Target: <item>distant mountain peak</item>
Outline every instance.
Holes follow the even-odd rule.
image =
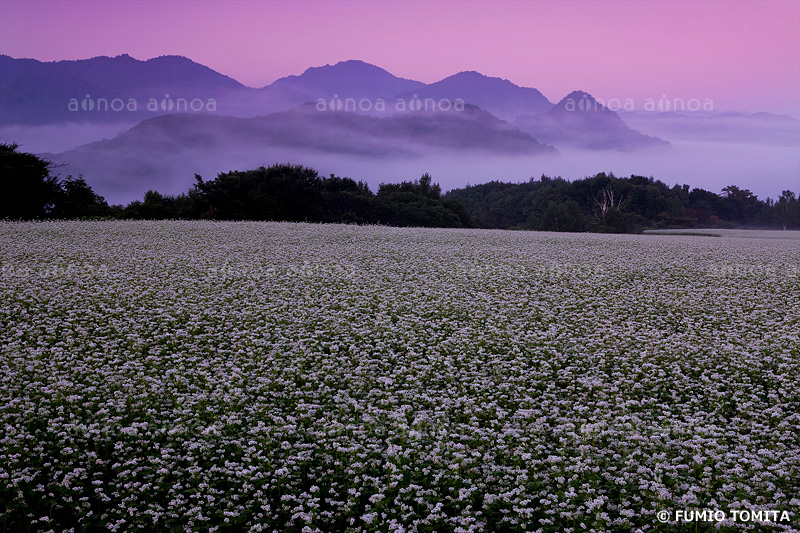
[[[352,59],[316,67],[310,67],[299,75],[292,75],[276,80],[270,87],[276,88],[291,89],[308,95],[313,98],[328,98],[334,95],[344,98],[388,99],[402,92],[416,89],[425,85],[421,82],[400,78],[382,68],[364,61],[355,59]]]
[[[503,85],[523,89],[530,89],[530,88],[518,86],[509,80],[504,78],[489,76],[474,70],[462,71],[445,78],[438,83],[459,81],[457,82],[480,82],[498,85]]]
[[[475,71],[464,71],[452,75],[437,82],[421,88],[412,94],[408,93],[398,96],[409,98],[413,96],[421,98],[446,99],[454,102],[460,100],[465,103],[476,105],[502,119],[511,120],[523,114],[532,114],[545,112],[553,106],[541,92],[533,88],[519,86],[508,80],[496,77],[490,77]]]
[[[472,77],[487,78],[491,78],[491,77],[474,70],[469,70],[467,71],[462,71],[455,74],[449,77]],[[495,78],[498,79],[500,78]]]
[[[558,145],[567,145],[596,150],[619,150],[628,151],[646,148],[666,148],[670,144],[661,139],[645,135],[628,127],[617,113],[603,105],[585,91],[577,90],[571,92],[559,101],[549,112],[521,117],[514,122],[518,127],[541,142]]]
[[[594,111],[599,112],[606,112],[615,113],[599,102],[589,93],[581,90],[576,90],[571,92],[559,101],[553,109],[553,112],[567,111],[570,112],[590,112]]]
[[[294,76],[295,77],[301,77],[312,73],[324,71],[333,71],[368,72],[382,72],[390,75],[392,74],[380,67],[362,60],[354,59],[350,59],[337,62],[338,63],[307,68],[300,76]],[[287,78],[291,78],[292,76],[288,76]]]
[[[382,70],[386,70],[371,63],[358,59],[349,59],[340,61],[334,64],[333,67],[364,67]]]
[[[592,100],[596,100],[588,92],[581,90],[574,90],[562,99],[562,101],[568,98],[578,99],[579,98],[587,98]]]

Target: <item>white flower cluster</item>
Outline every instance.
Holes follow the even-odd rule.
[[[172,222],[0,223],[0,282],[0,522],[7,531],[156,530],[219,531],[655,531],[657,510],[692,507],[774,509],[800,516],[800,275],[772,276],[800,264],[800,242],[752,239],[596,235],[270,223]],[[754,265],[751,269],[712,274],[719,264]]]

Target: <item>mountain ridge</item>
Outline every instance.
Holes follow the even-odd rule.
[[[561,146],[593,150],[609,150],[630,151],[653,148],[667,148],[671,146],[669,142],[659,138],[646,135],[629,127],[617,113],[599,102],[587,92],[576,89],[563,98],[549,111],[535,115],[526,115],[518,118],[513,124],[543,142]]]
[[[203,174],[227,171],[240,165],[234,161],[262,162],[264,156],[289,153],[341,155],[365,159],[400,157],[410,159],[432,153],[473,154],[477,152],[505,156],[558,154],[553,147],[542,144],[517,128],[474,106],[468,105],[463,111],[417,112],[399,113],[385,118],[339,111],[318,112],[313,102],[290,110],[259,117],[245,118],[196,113],[168,114],[147,119],[112,139],[97,141],[57,154],[46,154],[47,158],[59,164],[65,163],[69,172],[74,175],[84,173],[94,190],[113,201],[121,197],[139,196],[151,187],[171,193],[185,188],[187,179],[197,172]]]
[[[309,94],[315,99],[336,97],[343,98],[390,98],[405,91],[425,86],[423,82],[397,77],[386,70],[373,64],[358,59],[351,59],[317,67],[309,67],[299,75],[292,75],[280,78],[266,87],[285,87]]]
[[[521,114],[546,112],[554,105],[537,89],[528,87],[521,87],[506,79],[488,76],[476,71],[462,71],[419,89],[413,95],[410,91],[398,96],[402,98],[418,97],[422,99],[426,98],[455,100],[459,99],[478,106],[505,120],[512,120]]]

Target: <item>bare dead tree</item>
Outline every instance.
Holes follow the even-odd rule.
[[[614,208],[621,210],[624,203],[624,196],[621,196],[617,199],[611,186],[602,188],[602,201],[595,199],[598,209],[595,213],[595,218],[605,224],[606,220],[606,216],[610,209]]]

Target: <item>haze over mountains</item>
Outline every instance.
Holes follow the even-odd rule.
[[[0,142],[20,142],[24,149],[49,154],[54,161],[66,163],[66,173],[83,173],[89,183],[112,201],[125,201],[153,187],[166,192],[183,189],[195,172],[213,173],[291,159],[304,164],[324,156],[337,156],[335,173],[349,172],[374,184],[375,168],[401,169],[403,180],[434,169],[443,169],[450,187],[492,179],[518,180],[546,173],[575,178],[601,171],[630,172],[689,182],[711,175],[745,185],[725,163],[731,154],[751,156],[733,169],[757,183],[754,172],[780,183],[775,189],[794,187],[800,164],[791,162],[800,144],[800,122],[789,117],[765,114],[616,113],[584,91],[574,91],[554,104],[538,90],[472,71],[458,73],[431,84],[400,78],[377,66],[355,60],[311,68],[256,89],[181,56],[164,56],[144,61],[125,55],[74,61],[44,62],[0,56]],[[697,158],[699,171],[693,174],[689,158]]]
[[[288,150],[371,159],[394,158],[419,158],[431,153],[454,157],[466,151],[490,155],[527,156],[557,153],[554,148],[542,144],[513,126],[474,106],[466,105],[463,111],[440,111],[428,113],[402,113],[382,118],[340,111],[319,112],[313,102],[290,110],[253,118],[230,117],[206,114],[171,114],[148,119],[113,139],[94,142],[51,157],[69,162],[71,172],[88,175],[97,171],[108,177],[103,190],[115,198],[138,193],[143,187],[161,190],[185,189],[192,174],[180,169],[187,169],[207,175],[215,172],[201,163],[210,154],[229,158],[234,166],[237,158],[256,166],[261,165],[264,152],[284,153]],[[182,186],[164,185],[177,181]]]
[[[312,102],[290,110],[259,117],[244,118],[202,114],[171,114],[148,119],[113,139],[96,142],[76,149],[94,148],[115,149],[133,144],[145,145],[149,149],[172,150],[182,148],[195,148],[206,149],[239,146],[287,146],[325,152],[371,156],[408,155],[433,148],[449,150],[468,150],[512,154],[554,153],[556,149],[542,144],[513,126],[468,103],[463,111],[439,111],[428,113],[401,113],[386,117],[375,117],[340,111],[319,112]]]
[[[648,113],[628,112],[621,114],[628,125],[647,134],[677,140],[743,143],[754,143],[781,146],[800,146],[800,129],[798,121],[788,116],[762,112],[754,113],[742,113],[730,112],[707,114],[688,114],[674,112]]]
[[[592,150],[618,150],[631,151],[647,148],[665,148],[669,146],[668,142],[658,138],[645,135],[628,127],[618,114],[600,103],[587,93],[580,91],[574,91],[565,97],[557,104],[545,112],[534,115],[524,115],[517,118],[513,123],[532,136],[545,142],[561,146],[568,146]]]

